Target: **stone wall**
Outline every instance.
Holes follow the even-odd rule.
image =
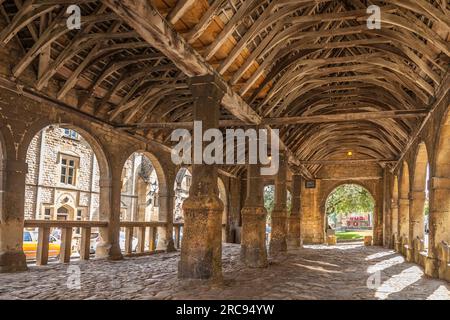
[[[347,184],[357,184],[362,186],[368,190],[374,198],[375,205],[374,216],[374,236],[376,244],[382,244],[382,231],[383,227],[382,220],[382,214],[383,200],[380,187],[383,182],[383,171],[381,167],[377,165],[371,165],[361,166],[353,165],[349,166],[335,165],[327,165],[322,168],[317,175],[316,188],[306,188],[305,182],[302,185],[301,197],[302,231],[304,244],[316,244],[325,242],[325,219],[326,201],[331,192],[340,185]]]

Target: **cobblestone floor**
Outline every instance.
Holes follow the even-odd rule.
[[[239,245],[225,245],[223,257],[224,281],[217,284],[179,281],[176,275],[179,253],[163,254],[144,257],[132,258],[117,262],[101,261],[75,262],[69,265],[58,264],[42,267],[31,267],[29,272],[14,274],[0,274],[0,299],[446,299],[450,299],[450,284],[442,281],[426,278],[421,268],[413,264],[406,263],[402,257],[392,251],[375,247],[368,248],[358,244],[342,244],[334,247],[320,246],[307,246],[303,249],[290,251],[282,256],[271,258],[269,269],[255,270],[244,268],[239,261]],[[77,270],[81,271],[80,288],[67,288],[77,286]]]

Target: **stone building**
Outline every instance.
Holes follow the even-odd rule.
[[[26,176],[25,207],[25,219],[34,220],[99,220],[99,190],[100,177],[97,159],[93,150],[87,141],[76,130],[64,128],[57,125],[52,125],[41,130],[32,140],[28,149],[26,161],[28,165],[28,172]],[[123,185],[121,199],[121,221],[149,221],[157,217],[158,203],[158,183],[156,173],[149,159],[140,153],[133,153],[125,163],[122,174]],[[178,193],[185,195],[186,178],[181,186]],[[186,195],[180,198],[180,206]]]
[[[97,160],[92,149],[84,138],[74,130],[62,128],[56,125],[47,127],[38,133],[31,141],[27,154],[28,173],[26,177],[25,208],[25,219],[66,220],[97,220],[99,215],[98,211],[99,205],[99,172]]]
[[[393,249],[410,263],[420,265],[425,275],[450,281],[450,26],[448,1],[434,0],[370,1],[382,16],[377,27],[365,0],[272,1],[268,0],[164,1],[104,0],[76,1],[83,17],[81,29],[67,27],[67,1],[26,1],[0,0],[0,206],[0,272],[23,271],[28,269],[22,243],[24,226],[40,229],[38,265],[47,264],[47,232],[55,226],[63,229],[60,262],[69,262],[71,228],[82,228],[82,260],[90,259],[87,243],[93,227],[100,229],[96,258],[122,261],[124,256],[132,256],[131,241],[135,235],[140,239],[138,254],[180,251],[177,270],[179,279],[222,279],[222,236],[239,247],[239,260],[249,268],[271,268],[267,257],[276,259],[290,248],[300,256],[302,243],[319,247],[326,242],[326,199],[338,185],[354,183],[366,188],[374,199],[373,238],[366,243]],[[217,135],[234,128],[258,128],[267,135],[279,132],[279,170],[272,176],[262,176],[260,168],[268,163],[178,163],[172,159],[174,129],[183,129],[197,138],[213,131]],[[263,201],[263,185],[275,185],[274,209],[271,214],[271,238],[267,246],[265,233],[267,213]],[[175,199],[180,183],[178,172],[186,166],[191,175],[189,191]],[[429,236],[425,241],[423,214],[427,188],[429,192]],[[70,149],[76,140],[70,130],[81,134],[80,149]],[[47,142],[52,144],[42,162],[38,156]],[[78,217],[79,212],[93,221],[54,220]],[[29,221],[24,217],[52,217],[52,221]],[[287,188],[292,194],[292,211],[287,210]],[[48,157],[49,174],[38,168]],[[97,160],[85,150],[85,141],[89,144]],[[141,244],[147,235],[150,243],[148,251]],[[98,183],[86,174],[98,171]],[[174,223],[174,210],[177,217],[183,216],[182,223]],[[125,233],[125,249],[121,248],[123,229]],[[274,157],[277,148],[266,149]]]

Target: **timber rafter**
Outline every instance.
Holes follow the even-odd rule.
[[[0,46],[18,45],[23,53],[12,68],[10,76],[62,101],[69,101],[68,97],[75,92],[79,98],[73,107],[148,138],[168,143],[167,128],[192,121],[192,98],[185,82],[189,76],[211,73],[221,76],[228,89],[223,101],[222,123],[229,125],[264,125],[280,129],[283,145],[289,152],[292,165],[301,166],[303,175],[312,177],[326,160],[337,158],[349,149],[363,159],[399,159],[422,123],[425,113],[433,109],[433,103],[446,93],[446,80],[450,58],[450,8],[447,0],[348,0],[344,1],[328,0],[181,0],[168,2],[161,0],[2,0],[0,4],[0,12],[4,27],[0,32]],[[79,5],[82,11],[82,30],[68,30],[66,26],[66,8],[73,4]],[[368,4],[378,5],[382,9],[380,30],[370,30],[366,25]],[[33,84],[26,75],[30,69],[36,75]],[[227,168],[237,176],[244,168]],[[50,89],[56,82],[58,90]]]

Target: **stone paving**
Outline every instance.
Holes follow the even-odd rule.
[[[401,256],[392,251],[376,247],[365,247],[360,244],[341,244],[332,247],[324,246],[306,246],[302,249],[290,251],[286,254],[271,258],[269,269],[246,269],[239,261],[239,245],[225,244],[223,252],[223,262],[224,278],[221,282],[211,283],[195,281],[178,281],[177,276],[177,264],[180,253],[174,253],[132,258],[117,262],[105,261],[74,262],[69,265],[56,264],[43,267],[30,267],[30,272],[13,274],[0,274],[0,299],[245,299],[446,299],[450,300],[450,283],[425,277],[421,268],[414,264],[406,263]]]

